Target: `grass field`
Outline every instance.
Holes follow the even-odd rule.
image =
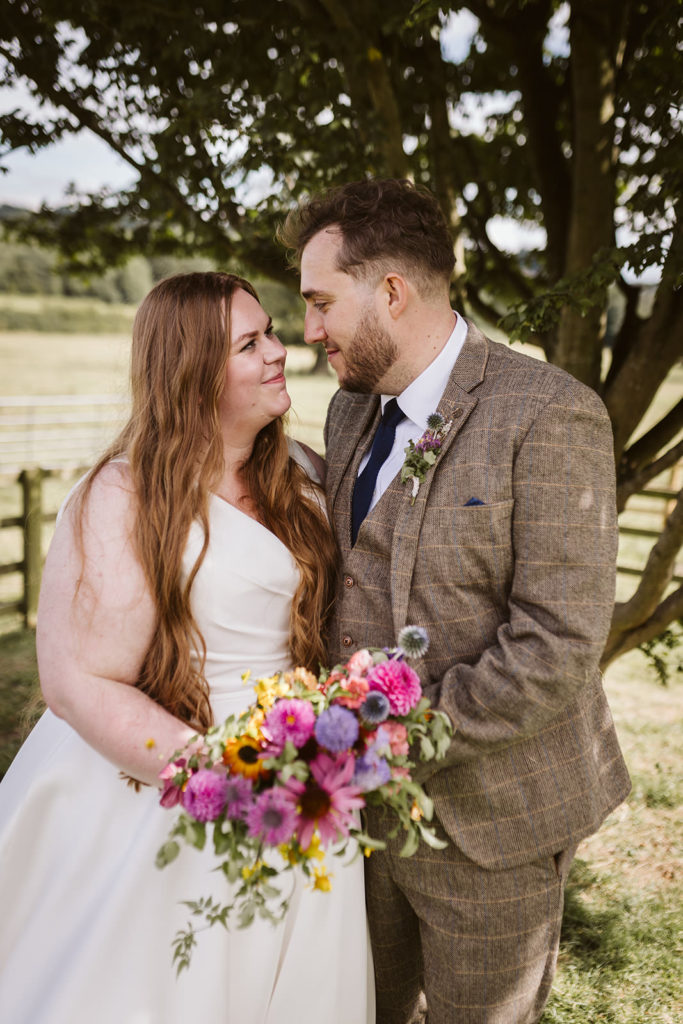
[[[607,820],[600,832],[581,844],[569,881],[558,975],[544,1024],[677,1024],[683,1007],[683,987],[680,967],[682,924],[683,869],[681,815],[683,796],[680,774],[680,751],[683,743],[682,680],[663,687],[655,680],[639,652],[633,652],[613,665],[607,673],[606,687],[633,781],[631,798]],[[37,710],[37,673],[32,632],[20,631],[0,638],[0,774],[5,771]]]

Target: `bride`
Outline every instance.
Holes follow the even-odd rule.
[[[46,559],[36,644],[42,690],[49,707],[16,758],[0,788],[0,1019],[17,1024],[174,1024],[187,1020],[265,1024],[365,1024],[375,1019],[366,931],[362,863],[335,866],[331,893],[314,892],[298,879],[287,916],[277,927],[260,920],[244,931],[214,928],[200,935],[190,968],[175,979],[170,942],[188,918],[181,900],[225,896],[223,877],[212,871],[211,855],[188,849],[161,873],[153,863],[174,817],[159,807],[158,772],[169,756],[195,734],[248,705],[253,694],[240,678],[248,667],[256,678],[298,663],[315,670],[325,657],[322,639],[336,565],[335,546],[320,503],[321,459],[285,437],[281,418],[290,405],[284,373],[286,353],[249,282],[226,273],[192,273],[169,278],[155,287],[138,310],[133,332],[131,417],[118,438],[67,502]],[[120,773],[146,784],[139,792],[122,780]]]

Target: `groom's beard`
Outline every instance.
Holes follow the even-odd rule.
[[[345,390],[367,394],[379,392],[377,385],[398,359],[399,353],[398,347],[389,334],[380,326],[375,310],[369,310],[363,315],[349,344],[347,350],[343,353],[345,374],[339,381],[340,387]]]

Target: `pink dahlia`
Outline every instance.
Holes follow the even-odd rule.
[[[405,715],[418,703],[422,695],[420,680],[416,672],[403,661],[390,659],[379,663],[372,668],[368,674],[367,679],[370,690],[377,690],[384,693],[390,702],[390,709],[393,714]]]
[[[292,837],[296,830],[298,820],[296,804],[296,795],[284,787],[275,787],[262,792],[247,813],[246,818],[249,835],[253,838],[257,838],[269,845],[274,846],[288,842]]]
[[[304,745],[311,735],[315,725],[315,713],[312,705],[308,700],[294,699],[279,699],[265,717],[262,732],[269,742],[268,753],[280,753],[287,741],[291,741],[297,749]]]
[[[351,783],[355,767],[355,758],[349,751],[334,757],[322,752],[310,764],[312,777],[305,783],[292,777],[287,781],[286,786],[297,798],[299,817],[297,829],[299,843],[303,849],[307,849],[317,827],[321,842],[325,846],[340,838],[345,838],[354,824],[353,811],[362,808],[365,804],[360,787]]]
[[[182,794],[182,804],[189,814],[197,820],[203,822],[212,821],[219,817],[226,805],[226,794],[228,785],[226,777],[208,769],[200,769],[191,776]]]

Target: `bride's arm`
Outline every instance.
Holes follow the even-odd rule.
[[[82,555],[78,547],[75,516],[68,506],[58,525],[46,561],[41,590],[36,641],[41,686],[46,703],[56,715],[66,720],[89,744],[126,773],[144,782],[158,785],[158,773],[166,759],[195,733],[134,686],[157,624],[155,607],[132,543],[135,504],[124,464],[110,464],[101,471],[92,487],[83,516]]]

